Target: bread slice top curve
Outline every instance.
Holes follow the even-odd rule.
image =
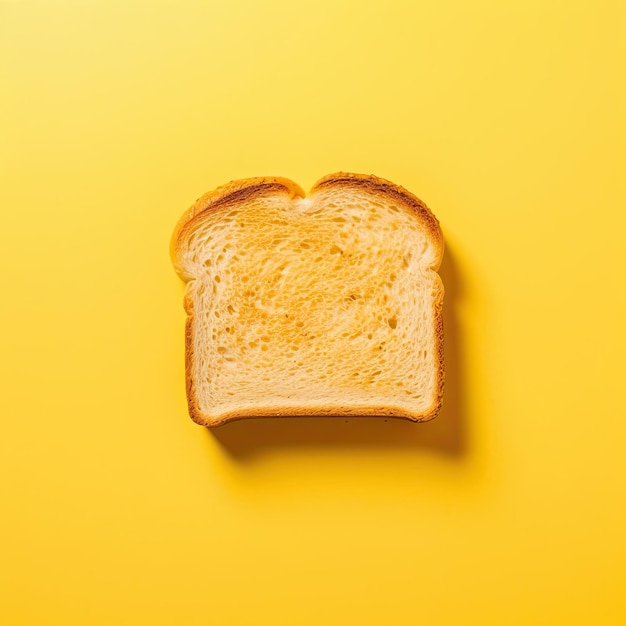
[[[319,180],[307,197],[299,186],[284,178],[265,177],[232,182],[200,198],[181,218],[172,236],[171,255],[176,272],[185,280],[187,393],[191,417],[199,423],[211,426],[242,417],[293,415],[382,415],[424,421],[435,416],[441,405],[444,379],[442,306],[443,287],[437,272],[445,249],[439,223],[424,203],[399,186],[374,176],[338,173]]]

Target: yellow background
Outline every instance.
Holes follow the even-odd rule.
[[[618,1],[316,2],[13,2],[0,3],[1,242],[0,623],[13,625],[464,624],[626,624],[626,508],[625,297],[626,5]],[[201,194],[233,178],[281,174],[308,189],[320,176],[339,170],[378,174],[408,188],[429,204],[441,221],[448,247],[444,263],[447,383],[444,412],[427,426],[389,420],[241,422],[211,433],[187,418],[183,373],[183,286],[169,265],[169,236],[181,213]]]

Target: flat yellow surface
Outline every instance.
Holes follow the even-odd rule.
[[[0,484],[0,623],[10,625],[447,625],[626,624],[626,307],[624,234],[626,227],[626,5],[619,1],[315,2],[36,2],[0,1],[1,305]],[[378,174],[408,188],[425,201],[440,219],[448,245],[444,263],[447,385],[444,411],[435,422],[314,420],[236,423],[211,433],[187,418],[183,371],[183,285],[171,269],[168,237],[180,215],[199,195],[231,179],[262,175],[286,175],[307,189],[321,176],[339,170]]]

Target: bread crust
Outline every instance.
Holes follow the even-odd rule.
[[[438,270],[444,254],[444,241],[439,222],[424,202],[406,189],[387,180],[373,175],[367,175],[339,172],[324,177],[315,183],[311,190],[310,195],[321,189],[335,186],[354,187],[364,190],[374,195],[390,196],[413,212],[420,218],[432,240],[436,252],[435,261],[431,269]]]
[[[342,418],[351,417],[358,418],[377,417],[405,419],[418,423],[429,421],[435,417],[441,408],[441,403],[437,404],[430,412],[422,414],[415,414],[399,407],[387,406],[374,407],[369,405],[357,406],[335,406],[301,407],[266,409],[262,411],[251,409],[243,409],[236,411],[224,413],[214,418],[207,417],[200,412],[195,401],[189,403],[189,409],[190,415],[194,422],[207,427],[217,427],[232,421],[243,419],[285,417],[335,417]]]
[[[436,271],[440,266],[444,252],[444,239],[438,220],[421,200],[405,189],[389,181],[376,176],[340,172],[323,177],[315,183],[309,195],[333,187],[356,187],[375,195],[390,196],[418,217],[431,238],[435,254],[431,267],[437,278],[433,299],[436,348],[436,399],[429,411],[422,413],[414,413],[400,407],[363,405],[359,406],[278,407],[261,409],[242,409],[213,416],[206,416],[199,408],[192,375],[194,359],[194,350],[192,332],[194,321],[193,301],[186,290],[183,304],[188,315],[185,327],[185,354],[186,388],[189,413],[194,422],[207,427],[219,426],[242,418],[295,417],[379,417],[402,418],[417,422],[426,422],[436,417],[442,406],[445,380],[443,310],[444,287]],[[194,279],[178,262],[178,255],[183,241],[204,213],[242,204],[254,197],[270,194],[285,194],[292,198],[306,195],[300,186],[288,179],[279,177],[258,177],[233,181],[201,196],[183,215],[176,226],[171,240],[170,255],[177,273],[186,282]]]
[[[217,210],[228,208],[236,204],[243,204],[250,199],[264,195],[282,193],[294,197],[304,198],[305,193],[300,186],[288,179],[280,177],[257,177],[232,181],[205,194],[196,200],[193,204],[182,216],[175,227],[170,244],[170,257],[179,276],[185,281],[191,280],[194,276],[189,276],[178,263],[178,254],[181,243],[203,214]]]

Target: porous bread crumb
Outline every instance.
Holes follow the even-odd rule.
[[[306,199],[298,186],[284,179],[253,179],[235,182],[202,198],[182,219],[173,236],[172,255],[177,272],[188,282],[185,297],[187,313],[187,372],[190,415],[201,424],[214,425],[242,417],[277,415],[380,415],[402,417],[420,421],[433,417],[440,408],[443,388],[442,284],[437,272],[443,252],[443,241],[437,220],[419,200],[401,188],[375,177],[335,174],[319,181]]]

